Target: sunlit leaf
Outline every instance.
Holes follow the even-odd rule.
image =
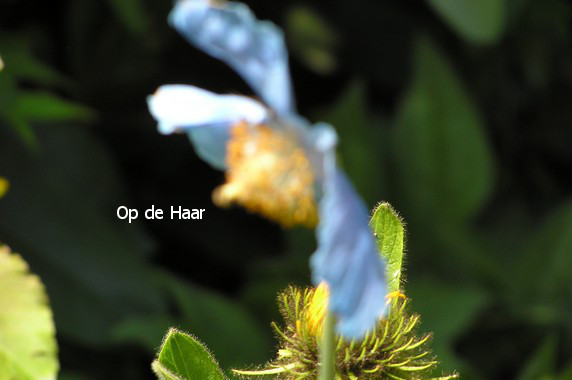
[[[157,359],[152,366],[159,379],[164,380],[224,380],[225,377],[217,363],[205,347],[197,340],[191,336],[172,328],[167,334],[162,345]]]
[[[188,327],[195,334],[216,353],[217,359],[225,369],[247,365],[253,362],[263,362],[268,359],[267,355],[271,350],[270,337],[264,334],[268,330],[258,324],[255,318],[244,309],[241,305],[211,291],[184,282],[163,272],[159,277],[160,281],[165,287],[165,295],[177,309],[178,318],[162,314],[149,314],[128,318],[114,329],[114,341],[121,342],[139,343],[150,350],[154,350],[164,334],[165,330],[172,326]],[[237,347],[247,345],[249,350],[237,350]]]
[[[0,379],[37,380],[44,380],[55,379],[59,366],[57,358],[57,347],[55,337],[55,331],[52,315],[44,288],[39,278],[29,272],[28,264],[19,256],[11,253],[6,246],[0,246]]]
[[[387,269],[386,268],[388,287],[388,292],[400,291],[403,258],[404,252],[404,229],[403,224],[399,216],[388,203],[382,203],[375,209],[370,222],[370,225],[375,235],[378,249],[386,261]]]

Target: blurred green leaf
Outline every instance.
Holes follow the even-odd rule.
[[[173,305],[177,307],[177,317],[172,317],[162,314],[148,314],[128,318],[116,327],[113,333],[115,342],[130,342],[139,343],[147,347],[150,351],[154,350],[164,333],[165,329],[174,325],[183,327],[187,326],[211,348],[224,368],[230,368],[244,366],[253,362],[263,362],[267,360],[267,356],[271,350],[270,340],[261,326],[242,306],[211,291],[194,286],[165,273],[159,275],[158,279],[166,291],[165,298],[171,300]],[[247,350],[237,349],[246,346]]]
[[[137,35],[141,35],[147,30],[149,22],[143,4],[140,0],[108,0],[109,4],[116,16],[130,32]]]
[[[3,75],[9,75],[20,81],[24,80],[35,84],[49,86],[58,86],[68,88],[72,86],[72,81],[64,75],[53,69],[48,65],[42,62],[35,57],[32,50],[32,44],[29,38],[20,34],[3,34],[0,38],[0,50],[4,64],[4,68]]]
[[[29,82],[37,85],[71,87],[72,83],[69,79],[37,60],[33,55],[29,39],[18,35],[0,36],[0,51],[2,51],[5,67],[0,78],[0,118],[14,128],[26,144],[33,149],[37,147],[37,137],[32,126],[34,122],[88,121],[94,119],[94,112],[89,108],[63,98],[44,90],[29,91],[21,89],[21,82]]]
[[[50,291],[52,304],[59,333],[78,342],[100,344],[107,342],[114,324],[131,314],[164,312],[167,306],[161,298],[158,287],[151,275],[151,266],[146,261],[150,243],[135,224],[128,225],[117,219],[115,212],[119,205],[128,203],[115,166],[110,156],[86,129],[54,124],[53,128],[38,130],[42,147],[40,151],[29,152],[6,128],[0,128],[0,172],[10,179],[11,189],[0,203],[0,239],[25,251],[27,260],[37,271]]]
[[[20,93],[18,87],[16,78],[9,71],[0,73],[0,121],[6,122],[8,124],[16,131],[22,140],[30,147],[37,147],[37,139],[30,123],[20,118],[14,110],[16,104]]]
[[[6,246],[0,246],[0,379],[37,380],[43,380],[56,379],[59,365],[57,357],[57,346],[55,338],[55,330],[51,312],[44,287],[38,277],[29,273],[28,264],[18,255],[12,254]]]
[[[407,286],[407,292],[412,300],[412,308],[420,314],[423,322],[422,330],[433,333],[433,352],[439,359],[445,372],[457,370],[462,374],[466,365],[457,357],[453,348],[454,341],[477,319],[479,311],[483,309],[487,301],[487,297],[481,289],[456,284],[454,285],[428,278],[414,279],[410,277]]]
[[[286,27],[287,39],[291,47],[292,53],[296,56],[311,69],[319,73],[326,74],[332,73],[336,69],[337,65],[335,52],[337,45],[338,37],[332,27],[322,18],[320,14],[305,6],[295,6],[288,11],[286,22]]]
[[[164,380],[224,380],[225,377],[220,368],[205,346],[192,337],[175,329],[171,329],[167,334],[159,352],[158,359],[154,361],[152,366],[159,379]]]
[[[572,379],[572,362],[571,360],[559,374],[558,373],[557,379],[560,380],[567,380]]]
[[[428,2],[439,15],[462,37],[471,42],[487,44],[496,42],[502,34],[505,25],[506,17],[505,0],[428,0]]]
[[[545,379],[547,380],[554,379],[554,374],[557,350],[557,341],[556,336],[550,334],[527,362],[526,365],[518,377],[518,380],[540,380]]]
[[[519,256],[515,265],[517,269],[515,282],[519,287],[522,296],[530,300],[531,295],[536,295],[537,299],[550,299],[559,298],[563,300],[569,300],[572,293],[572,284],[570,280],[570,268],[572,268],[572,200],[558,207],[555,211],[543,224],[536,234],[531,239],[528,245],[528,249]]]
[[[363,196],[367,203],[372,205],[380,199],[382,195],[386,193],[385,185],[386,181],[385,176],[386,171],[383,160],[385,152],[380,147],[380,143],[386,139],[380,123],[368,110],[365,84],[360,81],[352,81],[328,111],[320,115],[320,119],[332,124],[340,136],[340,143],[339,150],[341,157],[341,163],[355,184],[359,192]]]
[[[17,117],[18,116],[13,114],[5,116],[5,120],[16,132],[19,136],[21,138],[22,142],[26,144],[28,148],[36,149],[38,146],[38,142],[36,134],[31,124],[25,120],[21,118]]]
[[[388,203],[381,203],[375,210],[371,219],[370,225],[375,235],[378,249],[386,261],[387,264],[388,292],[399,291],[401,282],[402,266],[404,251],[404,228],[400,217]]]
[[[405,207],[409,207],[412,215],[437,215],[451,222],[463,221],[472,216],[480,209],[491,191],[493,175],[493,161],[480,117],[470,97],[448,63],[431,42],[422,38],[417,44],[413,80],[402,103],[397,116],[393,147],[396,160],[403,198],[407,200]],[[442,220],[431,220],[430,224],[438,223]]]
[[[27,91],[18,93],[14,107],[12,111],[16,117],[28,121],[54,122],[73,121],[88,121],[94,118],[94,112],[89,108],[61,98],[53,94],[46,92],[33,92]]]

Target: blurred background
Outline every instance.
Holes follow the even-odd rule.
[[[299,111],[313,121],[329,121],[340,134],[339,160],[371,209],[380,200],[391,202],[408,224],[405,293],[412,298],[412,309],[422,315],[422,330],[434,332],[433,347],[445,371],[458,370],[465,379],[572,379],[572,53],[571,6],[567,0],[449,0],[403,1],[387,0],[247,1],[259,18],[271,20],[285,30]],[[54,312],[63,380],[152,379],[150,364],[166,330],[172,325],[192,333],[209,346],[224,368],[261,364],[274,356],[274,342],[269,322],[279,319],[275,295],[289,284],[309,285],[308,258],[316,247],[312,230],[287,230],[241,209],[221,210],[212,205],[211,192],[225,177],[198,158],[184,135],[161,136],[144,101],[162,83],[193,84],[219,93],[253,93],[228,67],[188,45],[166,22],[171,0],[76,0],[46,1],[0,0],[0,55],[6,66],[0,74],[0,176],[9,180],[10,190],[0,202],[0,240],[22,255],[45,283]],[[131,224],[117,219],[116,210],[121,204],[142,211],[154,205],[168,211],[171,205],[207,209],[203,221],[137,220]]]

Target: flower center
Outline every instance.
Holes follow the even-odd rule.
[[[234,204],[240,204],[250,211],[259,213],[287,227],[298,224],[314,227],[317,222],[317,211],[314,188],[314,175],[311,164],[296,134],[292,131],[274,128],[264,125],[253,126],[243,122],[235,125],[231,131],[231,138],[227,146],[227,164],[226,183],[215,190],[213,197],[215,204],[225,207]]]

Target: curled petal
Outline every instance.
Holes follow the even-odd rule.
[[[181,85],[166,85],[160,87],[155,94],[148,97],[148,105],[151,113],[159,123],[159,131],[164,134],[169,134],[179,130],[196,127],[218,125],[231,125],[243,121],[253,124],[263,123],[269,117],[268,110],[260,103],[247,97],[234,95],[219,95],[193,86]]]
[[[279,114],[293,113],[293,100],[289,75],[287,52],[282,32],[273,23],[257,20],[247,6],[241,3],[203,0],[179,0],[170,16],[170,22],[188,41],[209,54],[223,61],[236,70],[267,104]]]
[[[159,131],[164,134],[169,134],[179,130],[186,131],[200,156],[216,168],[225,168],[226,145],[229,135],[229,128],[236,123],[245,122],[249,124],[258,124],[264,122],[269,116],[268,110],[260,103],[247,97],[232,95],[219,95],[193,86],[177,85],[167,85],[159,88],[154,95],[149,96],[147,101],[151,113],[159,124]]]
[[[317,230],[318,248],[311,258],[314,285],[326,280],[330,289],[330,311],[336,314],[338,322],[337,329],[339,334],[350,339],[361,339],[367,331],[373,328],[385,311],[385,302],[386,286],[384,274],[384,264],[375,246],[372,233],[368,225],[368,212],[348,180],[342,172],[333,167],[333,157],[332,162],[325,165],[324,194],[320,204],[320,223]]]

